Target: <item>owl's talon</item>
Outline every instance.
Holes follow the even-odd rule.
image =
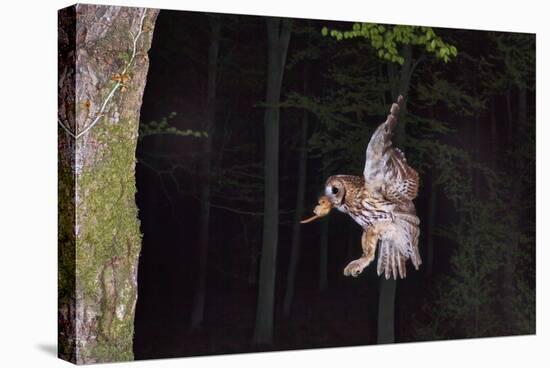
[[[360,258],[355,260],[351,262],[345,267],[344,271],[344,275],[347,276],[358,277],[362,272],[365,267],[367,267],[370,262],[366,257],[362,257]]]

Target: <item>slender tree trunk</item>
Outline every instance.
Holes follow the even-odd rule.
[[[382,344],[395,342],[395,309],[396,287],[397,281],[393,279],[380,278],[378,316],[378,334],[377,343]],[[406,138],[406,122],[404,118],[406,113],[407,96],[411,78],[414,71],[412,60],[412,49],[410,45],[404,45],[402,51],[405,60],[400,70],[398,80],[395,72],[392,72],[394,65],[389,65],[390,81],[394,75],[393,81],[391,81],[393,98],[394,101],[400,93],[405,99],[401,109],[399,122],[396,128],[395,139],[395,144],[402,149]]]
[[[267,95],[266,101],[268,105],[266,109],[264,119],[265,143],[264,172],[264,213],[262,251],[260,264],[259,287],[255,329],[253,339],[255,344],[271,344],[273,336],[274,299],[278,234],[278,210],[279,190],[278,186],[279,154],[279,105],[283,73],[291,31],[291,20],[275,18],[267,18],[268,50]]]
[[[191,330],[201,329],[204,316],[204,309],[206,290],[206,277],[209,240],[210,207],[211,185],[210,177],[211,157],[211,149],[212,135],[215,123],[216,107],[216,86],[220,31],[220,19],[216,16],[210,16],[210,22],[211,30],[208,57],[207,117],[204,128],[208,135],[204,140],[203,156],[201,162],[201,176],[202,180],[200,213],[199,238],[199,282],[195,293],[191,321]]]
[[[76,282],[75,278],[76,266],[76,242],[75,229],[76,221],[75,194],[76,176],[74,170],[76,141],[60,127],[58,137],[58,354],[59,358],[76,363],[76,345],[77,341],[76,328]],[[58,101],[59,119],[67,123],[67,128],[74,132],[75,120],[75,106],[76,22],[76,7],[72,6],[58,11],[58,74],[59,82]]]
[[[395,342],[395,299],[397,282],[393,279],[387,279],[381,278],[380,285],[378,313],[378,329],[377,344],[383,344]]]
[[[60,325],[59,355],[78,364],[86,364],[134,359],[132,349],[135,306],[137,298],[137,272],[141,241],[135,201],[135,153],[138,134],[139,116],[148,68],[147,52],[150,46],[152,33],[158,10],[81,4],[59,11],[60,39],[59,91],[60,193],[60,201],[74,201],[74,210],[69,211],[75,223],[61,215],[59,247],[61,256],[59,313],[62,321],[71,317],[74,321]],[[67,265],[72,262],[74,268],[71,276]],[[72,253],[74,257],[70,262],[66,257]],[[72,186],[75,192],[65,192]],[[70,331],[65,326],[75,329]]]
[[[289,316],[294,297],[296,272],[300,255],[301,227],[300,221],[303,215],[307,167],[307,140],[308,118],[308,112],[304,109],[303,114],[299,147],[299,156],[298,179],[296,203],[296,211],[294,216],[290,258],[289,267],[283,305],[283,314],[286,319]]]

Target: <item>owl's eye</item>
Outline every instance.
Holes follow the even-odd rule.
[[[331,189],[332,193],[332,194],[336,195],[338,192],[339,191],[338,188],[333,186]]]

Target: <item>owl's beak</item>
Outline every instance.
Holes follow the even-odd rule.
[[[326,196],[322,196],[319,200],[317,205],[314,210],[315,216],[313,216],[307,219],[301,221],[300,223],[304,224],[307,223],[312,222],[320,218],[327,216],[330,212],[332,208],[332,204]]]

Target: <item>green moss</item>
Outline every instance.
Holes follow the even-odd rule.
[[[91,305],[99,303],[99,320],[97,345],[90,354],[99,361],[116,361],[133,359],[132,346],[135,296],[134,274],[141,245],[141,237],[135,201],[135,139],[133,135],[133,124],[129,121],[121,120],[115,124],[103,120],[96,127],[95,134],[101,147],[93,165],[84,168],[76,183],[80,198],[77,216],[79,230],[76,256],[77,272],[76,279],[85,301],[89,301]]]

